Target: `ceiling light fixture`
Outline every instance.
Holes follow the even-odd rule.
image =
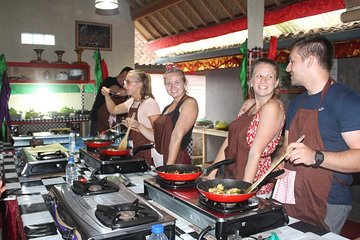
[[[104,10],[108,10],[117,9],[118,7],[118,1],[116,0],[95,0],[95,8]]]

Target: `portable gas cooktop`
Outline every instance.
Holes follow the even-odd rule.
[[[64,239],[85,239],[92,240],[105,239],[142,240],[151,234],[151,226],[158,223],[162,224],[169,239],[175,239],[175,218],[163,211],[150,204],[144,199],[127,189],[125,185],[119,182],[115,183],[111,181],[105,183],[102,179],[101,182],[97,181],[76,185],[70,186],[66,184],[56,185],[51,188],[49,194],[44,198],[47,206],[54,219],[58,229]]]
[[[100,174],[124,173],[128,173],[145,172],[150,169],[144,158],[135,158],[130,155],[122,156],[108,156],[102,155],[98,149],[89,149],[89,150],[81,148],[80,151],[80,158],[84,159],[85,162],[94,168],[99,170]]]
[[[20,164],[21,170],[22,168],[21,175],[24,176],[28,176],[53,173],[64,172],[67,162],[67,149],[58,143],[54,143],[56,144],[45,145],[33,147],[26,147],[21,150]]]
[[[201,195],[195,187],[191,184],[187,187],[174,187],[166,185],[157,178],[149,178],[144,180],[144,184],[145,192],[149,197],[163,206],[170,209],[180,216],[202,229],[212,229],[209,233],[213,235],[220,240],[227,239],[229,235],[233,235],[238,231],[241,236],[244,237],[286,225],[289,220],[282,205],[276,203],[270,200],[253,197],[244,202],[234,203],[223,203],[210,201]],[[184,185],[184,183],[179,182],[180,185]]]

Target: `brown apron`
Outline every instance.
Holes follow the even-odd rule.
[[[175,110],[167,114],[161,114],[156,120],[153,125],[155,137],[155,145],[157,152],[163,155],[164,165],[166,165],[168,160],[169,152],[169,144],[171,140],[171,134],[175,126],[174,126],[172,121],[173,115]],[[190,164],[191,160],[189,155],[186,149],[179,149],[179,151],[176,159],[174,164]],[[177,109],[186,99],[188,95],[184,95],[178,103],[176,107]]]
[[[229,128],[228,141],[228,145],[225,149],[225,159],[234,159],[236,160],[234,164],[231,164],[225,167],[225,178],[230,178],[234,179],[243,180],[245,169],[247,162],[250,149],[248,145],[246,140],[248,129],[255,115],[255,114],[249,115],[250,111],[255,105],[251,106],[248,110],[238,118],[230,123]]]
[[[130,131],[130,138],[132,139],[133,143],[133,147],[136,147],[141,146],[146,144],[150,144],[151,142],[143,136],[140,132]],[[139,158],[144,158],[148,164],[149,165],[154,165],[153,162],[151,155],[151,151],[150,149],[148,150],[142,150],[138,152],[133,156]],[[136,109],[132,105],[130,108],[128,113],[128,117],[133,116],[131,115],[135,112],[136,113],[135,120],[138,120],[138,110],[140,106],[141,102]]]
[[[296,204],[284,204],[286,211],[288,215],[299,219],[319,227],[329,230],[328,226],[324,222],[326,216],[327,204],[327,198],[330,190],[332,179],[332,172],[322,168],[315,168],[303,165],[292,166],[288,160],[285,165],[285,168],[296,172],[295,185],[295,200]],[[316,150],[324,150],[324,148],[318,124],[318,113],[321,109],[322,103],[331,85],[330,78],[322,92],[318,109],[303,109],[300,107],[297,111],[291,124],[289,130],[289,143],[294,142],[302,135],[305,134],[304,144]]]
[[[108,111],[107,110],[106,105],[104,102],[97,110],[97,114],[98,118],[97,123],[97,130],[100,133],[110,128],[108,120],[110,115]],[[116,105],[123,103],[126,99],[126,97],[114,96],[111,97],[112,100],[115,104]],[[116,123],[122,122],[121,121],[122,119],[120,118],[124,117],[124,114],[119,114],[121,115],[116,115],[117,120]],[[110,89],[114,92],[118,92],[119,87],[115,86],[111,86]]]

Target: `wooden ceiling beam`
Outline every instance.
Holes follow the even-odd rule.
[[[184,32],[187,30],[185,26],[180,22],[171,9],[170,7],[168,10],[167,8],[167,10],[171,16],[171,17],[173,20],[174,21],[182,28]]]
[[[144,7],[145,6],[142,0],[135,0],[136,4],[137,3],[142,7]]]
[[[281,6],[282,4],[282,0],[274,0],[274,1],[277,6]]]
[[[202,17],[199,11],[191,6],[186,0],[185,2],[187,5],[192,11],[199,20],[200,20],[203,25],[203,26],[207,26],[207,23],[206,22]]]
[[[135,22],[135,27],[140,34],[145,37],[147,41],[155,40],[155,37],[150,30],[147,29],[144,25],[145,24],[142,24],[138,21]]]
[[[179,13],[181,13],[182,16],[188,21],[191,26],[192,24],[193,29],[198,29],[198,26],[192,22],[192,21],[181,8],[177,5],[173,6],[176,8]]]
[[[148,17],[151,17],[158,27],[159,26],[164,32],[167,32],[165,33],[169,36],[172,35],[171,31],[170,31],[165,27],[163,23],[158,20],[155,15],[156,14],[153,14]]]
[[[233,0],[233,1],[240,10],[244,16],[247,16],[247,10],[245,6],[239,1],[241,0]]]
[[[180,32],[171,24],[170,24],[168,19],[163,15],[165,14],[162,14],[159,10],[158,14],[159,16],[162,20],[162,22],[163,22],[172,29],[172,31],[176,33],[177,34]]]
[[[132,11],[131,14],[132,20],[137,20],[137,19],[145,17],[149,15],[160,10],[162,10],[174,5],[179,4],[177,3],[181,2],[185,0],[155,0],[150,4],[149,4],[145,7],[143,7],[137,10]],[[135,0],[138,1],[140,0]]]
[[[224,0],[219,0],[217,1],[222,8],[226,13],[230,19],[233,19],[234,17],[227,7],[225,5],[223,1]]]
[[[220,22],[219,18],[218,18],[216,13],[208,6],[209,5],[205,3],[204,0],[198,0],[207,11],[215,22],[218,23]]]
[[[149,28],[151,29],[149,29],[152,33],[156,33],[158,35],[154,37],[157,38],[161,38],[162,36],[160,32],[145,18],[142,18],[141,21],[145,23],[148,27]]]

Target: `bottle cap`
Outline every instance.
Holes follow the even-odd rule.
[[[69,157],[68,160],[68,162],[73,163],[74,163],[74,157]]]
[[[159,224],[156,224],[152,226],[151,231],[152,233],[157,234],[162,233],[164,232],[164,228],[163,225]]]

